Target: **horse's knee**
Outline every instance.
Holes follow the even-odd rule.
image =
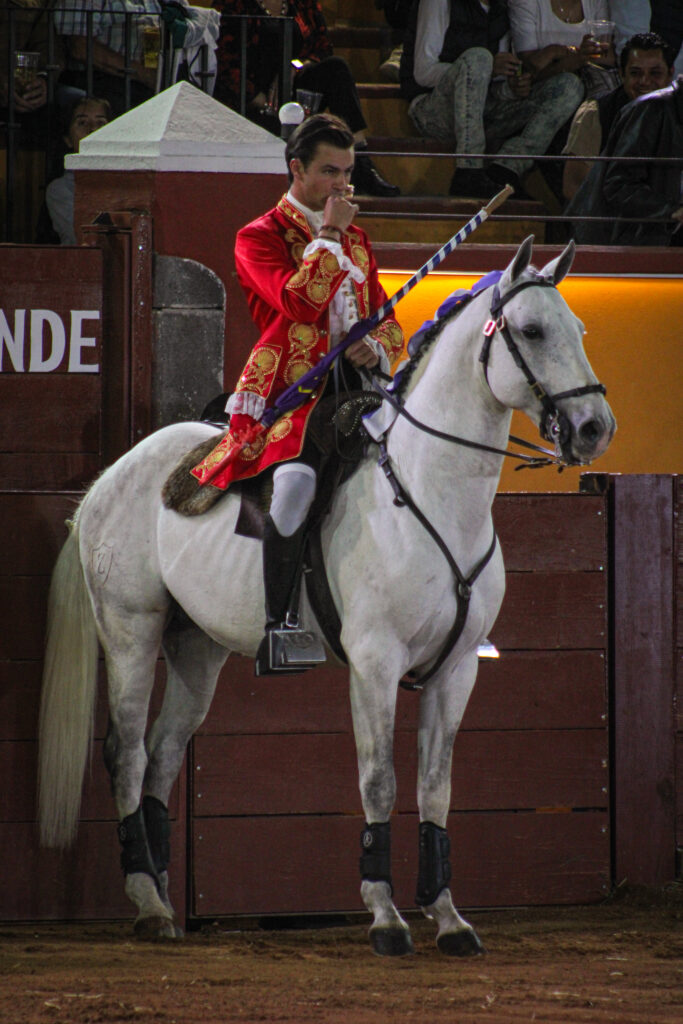
[[[371,820],[388,820],[394,805],[396,794],[396,784],[393,770],[388,771],[385,764],[374,763],[367,766],[361,771],[359,783],[361,798],[367,818]]]

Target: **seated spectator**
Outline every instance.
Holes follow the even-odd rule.
[[[152,97],[156,90],[157,66],[145,66],[145,30],[158,30],[161,7],[156,0],[69,0],[62,6],[55,6],[55,27],[64,39],[68,56],[66,69],[62,80],[87,91],[87,50],[88,12],[93,15],[93,92],[107,99],[116,117],[127,110],[125,90],[126,15],[129,15],[132,76],[130,80],[130,106],[134,107]]]
[[[656,32],[664,38],[676,56],[674,62],[674,75],[683,74],[683,3],[679,0],[651,0],[651,18],[650,27],[652,31]]]
[[[599,42],[589,32],[589,21],[610,19],[607,0],[512,0],[509,5],[513,47],[535,82],[566,72],[577,74],[583,82],[588,97],[610,90],[618,85],[613,43]]]
[[[15,116],[20,127],[22,140],[46,149],[48,123],[46,106],[48,97],[47,78],[45,70],[49,62],[48,51],[48,24],[45,15],[47,0],[12,0],[9,4],[0,8],[0,122],[7,122],[10,80],[12,84]],[[14,80],[14,67],[8,65],[10,21],[11,10],[14,33],[14,50],[40,53],[40,69],[38,75],[23,89],[17,89]],[[61,70],[64,61],[60,42],[57,38],[54,64]]]
[[[502,0],[492,0],[487,7],[473,0],[415,0],[406,32],[401,67],[402,94],[410,100],[409,115],[421,135],[451,142],[461,154],[448,191],[453,195],[488,198],[509,181],[521,193],[520,179],[532,166],[534,156],[544,153],[559,128],[571,117],[583,97],[583,87],[575,75],[562,72],[534,83],[517,56],[508,51],[508,5]],[[497,154],[496,162],[484,163],[480,155],[488,152]],[[510,159],[506,154],[525,154],[523,161]]]
[[[278,100],[276,93],[279,68],[281,64],[280,37],[276,27],[268,24],[268,17],[285,16],[294,18],[294,56],[293,91],[300,89],[322,94],[321,111],[327,111],[343,119],[353,133],[356,151],[356,160],[352,180],[357,192],[377,196],[392,196],[400,194],[398,187],[387,182],[381,177],[364,150],[367,146],[366,136],[367,128],[353,76],[345,61],[333,55],[324,17],[318,0],[213,0],[213,7],[226,15],[249,15],[260,20],[249,21],[246,61],[246,84],[247,116],[275,134],[281,133],[277,116]],[[214,97],[229,107],[240,111],[241,77],[240,23],[224,17],[217,51],[218,71]]]
[[[627,41],[634,35],[647,33],[650,29],[651,8],[649,0],[610,0],[609,6],[611,19],[615,24],[615,53],[619,58]]]
[[[642,33],[634,36],[626,42],[621,52],[620,61],[622,84],[616,89],[598,98],[585,101],[575,115],[563,154],[588,157],[598,155],[618,114],[625,105],[638,97],[668,86],[673,80],[673,55],[663,39],[655,33]],[[566,199],[571,199],[590,170],[593,162],[587,161],[566,161],[563,177],[563,193]]]
[[[580,244],[611,245],[669,245],[680,240],[683,217],[683,75],[666,88],[638,98],[623,108],[612,128],[602,155],[614,157],[614,161],[596,162],[567,208],[568,217],[604,217],[601,222],[574,222],[573,234]],[[678,157],[675,163],[638,162],[628,163],[618,162],[617,157]],[[618,218],[643,218],[637,222],[623,222]]]
[[[61,244],[77,244],[74,225],[74,171],[63,170],[63,174],[50,182],[46,190],[46,204],[53,229],[59,238]],[[103,99],[83,97],[74,104],[67,122],[68,126],[64,138],[66,153],[78,153],[82,139],[106,124],[113,118],[109,103]]]
[[[405,29],[412,4],[412,0],[375,0],[375,8],[383,10],[386,19],[392,29],[392,36],[393,48],[388,58],[381,63],[378,70],[384,78],[391,82],[398,83],[400,79],[400,64],[402,53],[402,45],[403,33]]]

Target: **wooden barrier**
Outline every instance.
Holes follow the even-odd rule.
[[[508,569],[508,593],[493,636],[504,656],[484,665],[455,747],[451,825],[455,897],[462,906],[595,901],[622,878],[660,885],[674,877],[676,846],[683,844],[683,719],[674,720],[674,672],[681,659],[681,543],[673,528],[682,503],[679,478],[663,474],[585,478],[590,493],[498,495],[494,512]],[[148,429],[151,387],[148,348],[151,247],[148,221],[122,218],[120,225],[103,225],[95,248],[0,248],[0,308],[3,312],[0,375],[0,529],[4,539],[0,581],[0,769],[9,781],[0,797],[0,842],[5,854],[0,920],[129,917],[133,909],[123,894],[113,805],[99,751],[106,729],[106,706],[100,694],[92,772],[88,777],[77,848],[66,856],[39,850],[35,825],[36,727],[48,579],[70,515],[91,477]],[[174,823],[172,899],[187,916],[350,911],[359,909],[357,839],[362,825],[344,671],[329,669],[311,676],[256,680],[249,661],[237,657],[224,669],[213,709],[194,741],[170,805]],[[416,696],[400,693],[396,745],[399,792],[394,837],[396,896],[403,907],[412,907],[418,842],[414,791]],[[158,709],[164,677],[161,666],[153,706]]]
[[[508,594],[492,637],[504,655],[499,661],[484,663],[455,746],[450,828],[454,854],[454,897],[465,906],[591,901],[602,898],[610,887],[606,649],[607,529],[604,497],[565,495],[498,496],[494,513],[508,567]],[[326,670],[299,678],[254,679],[249,660],[237,659],[225,667],[210,714],[191,745],[192,912],[197,915],[349,911],[361,909],[356,853],[362,824],[345,670]],[[394,833],[394,884],[399,905],[412,907],[417,868],[416,719],[418,696],[400,692],[395,754],[398,794]]]

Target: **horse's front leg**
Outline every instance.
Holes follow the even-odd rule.
[[[413,952],[413,944],[408,925],[399,913],[392,899],[393,889],[391,878],[391,829],[390,818],[397,794],[393,762],[393,739],[397,685],[388,681],[385,670],[380,674],[378,665],[376,670],[362,676],[351,669],[351,704],[358,761],[360,793],[366,822],[361,834],[361,898],[374,917],[369,934],[374,953],[385,956],[402,956]]]
[[[437,944],[440,951],[448,955],[459,956],[476,955],[483,952],[483,947],[472,926],[459,915],[453,903],[449,886],[451,876],[450,843],[446,828],[451,792],[451,771],[453,743],[477,674],[477,656],[474,652],[466,656],[454,671],[440,673],[427,683],[421,696],[418,741],[418,805],[420,814],[419,835],[419,868],[416,901],[427,917],[436,921],[438,927]]]

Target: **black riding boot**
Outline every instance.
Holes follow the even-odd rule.
[[[271,518],[268,514],[265,519],[263,547],[263,564],[266,604],[266,630],[256,655],[255,672],[257,676],[285,673],[298,673],[322,663],[326,660],[322,643],[315,634],[300,627],[298,617],[298,603],[301,562],[305,533],[305,523],[289,538],[279,534]]]

